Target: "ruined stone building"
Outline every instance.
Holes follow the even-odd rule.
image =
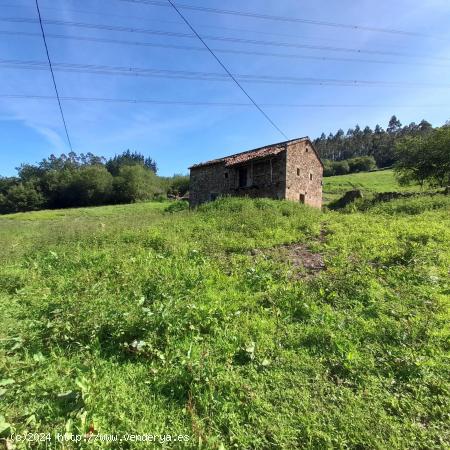
[[[190,169],[190,203],[193,207],[205,202],[214,200],[220,196],[238,196],[263,197],[277,199],[286,199],[303,203],[320,208],[322,204],[322,187],[323,165],[311,141],[307,138],[300,138],[255,149],[194,165]]]

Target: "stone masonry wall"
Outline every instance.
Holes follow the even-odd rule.
[[[191,168],[190,173],[190,181],[189,198],[190,206],[193,207],[205,202],[212,200],[211,194],[221,195],[226,189],[225,169],[224,164],[212,164],[214,165],[203,166],[195,168]]]
[[[264,197],[278,199],[283,199],[285,194],[286,186],[285,180],[286,158],[286,152],[282,151],[280,154],[234,166],[227,167],[222,163],[214,164],[192,168],[190,174],[190,205],[195,206],[213,199],[217,196],[223,196],[227,195],[234,196]],[[247,168],[247,187],[239,187],[239,168]]]
[[[286,186],[285,180],[286,160],[286,151],[279,154],[230,168],[230,182],[228,194],[236,196],[246,196],[254,198],[264,198],[283,199]],[[248,187],[238,187],[238,174],[241,167],[247,168],[248,178]]]
[[[287,182],[285,199],[300,202],[303,195],[305,204],[315,207],[321,208],[322,204],[322,186],[323,168],[317,156],[311,146],[311,143],[307,141],[302,141],[289,144],[287,152]]]
[[[279,199],[286,199],[298,202],[301,201],[310,206],[321,208],[322,204],[322,184],[323,168],[309,141],[295,141],[287,144],[286,149],[277,155],[269,155],[264,158],[247,161],[238,165],[226,167],[223,162],[215,163],[192,168],[190,176],[190,205],[195,206],[214,199],[220,196],[237,196],[260,197]],[[247,168],[246,187],[239,187],[239,168]]]

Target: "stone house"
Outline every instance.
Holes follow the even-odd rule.
[[[277,199],[286,199],[303,203],[318,208],[322,207],[322,187],[323,165],[313,144],[309,138],[305,137],[274,144],[194,165],[190,169],[190,189],[189,200],[192,207],[208,201],[214,200],[220,196],[238,196],[263,197]]]

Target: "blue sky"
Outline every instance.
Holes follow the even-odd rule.
[[[390,116],[395,113],[404,124],[425,118],[437,126],[450,119],[450,88],[441,85],[450,82],[450,4],[448,0],[353,1],[279,0],[255,1],[184,0],[186,4],[364,26],[409,31],[422,36],[348,29],[182,10],[201,35],[205,35],[398,53],[403,56],[321,50],[207,40],[211,48],[292,54],[317,57],[366,60],[354,62],[329,59],[320,60],[223,53],[216,53],[234,74],[423,83],[429,86],[334,86],[242,83],[250,95],[260,104],[361,105],[365,107],[264,107],[266,111],[278,126],[291,138],[308,135],[313,138],[342,128],[346,130],[356,124],[374,126],[378,123],[385,127]],[[158,162],[160,175],[186,172],[190,164],[284,140],[254,107],[230,106],[193,106],[62,101],[74,151],[89,152],[108,157],[129,148],[153,157]],[[52,153],[69,152],[56,99],[45,100],[1,98],[5,94],[54,96],[50,73],[45,70],[38,71],[4,67],[0,63],[0,174],[6,176],[15,174],[15,168],[22,162],[36,162]],[[231,81],[171,79],[72,73],[55,71],[60,96],[209,102],[246,103],[247,99]],[[48,38],[52,62],[192,71],[221,72],[220,66],[207,51],[192,51],[164,48]],[[42,18],[68,21],[190,33],[173,9],[114,0],[40,0]],[[45,31],[50,34],[68,35],[200,47],[200,42],[191,38],[91,29],[45,24]],[[46,61],[43,42],[38,36],[0,35],[0,59]],[[0,0],[0,18],[36,18],[34,0]],[[0,30],[39,33],[38,24],[0,21]]]

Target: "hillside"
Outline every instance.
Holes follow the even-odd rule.
[[[444,448],[449,445],[448,424],[449,410],[448,307],[450,248],[450,199],[441,195],[428,199],[396,200],[363,213],[322,212],[291,202],[224,198],[193,211],[165,212],[167,202],[25,213],[0,217],[0,398],[0,432],[85,433],[92,423],[98,433],[118,433],[187,435],[188,443],[171,443],[172,448],[242,449],[247,448]],[[327,192],[336,193],[347,179],[384,191],[392,174],[385,171],[375,184],[372,173],[325,179]],[[131,442],[95,443],[95,448],[136,448]]]
[[[367,193],[386,192],[391,192],[396,191],[400,192],[409,191],[420,191],[419,185],[407,186],[400,186],[395,178],[393,170],[380,170],[371,172],[363,172],[337,176],[327,177],[323,178],[323,199],[325,204],[340,197],[349,190],[360,189]]]

